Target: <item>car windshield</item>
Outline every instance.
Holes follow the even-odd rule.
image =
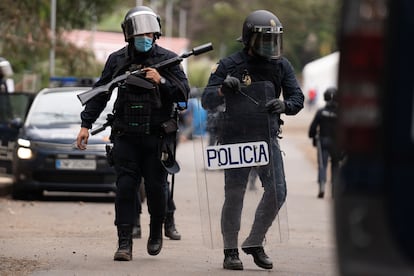
[[[60,92],[46,93],[37,97],[28,116],[26,124],[29,125],[38,127],[61,126],[72,124],[81,124],[80,113],[84,108],[79,101],[76,95],[83,91],[66,92]],[[106,119],[106,114],[111,112],[114,94],[99,118],[96,122],[96,124],[103,124]]]

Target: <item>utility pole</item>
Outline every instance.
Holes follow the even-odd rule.
[[[50,69],[50,77],[54,76],[55,72],[55,56],[56,36],[56,0],[51,0],[51,17],[50,21],[51,35],[51,40],[50,59],[49,63]]]
[[[167,1],[165,15],[166,24],[165,28],[166,32],[166,37],[172,37],[173,19],[173,1]]]
[[[187,33],[186,35],[187,18],[187,11],[184,9],[180,9],[179,20],[179,37],[186,37]]]

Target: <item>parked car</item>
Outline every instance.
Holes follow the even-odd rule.
[[[81,125],[80,114],[83,108],[76,95],[89,89],[88,87],[61,87],[43,89],[36,96],[30,108],[26,118],[19,132],[13,154],[13,176],[12,197],[21,199],[38,197],[43,195],[43,191],[94,192],[115,192],[115,171],[107,164],[105,147],[110,144],[109,137],[109,128],[89,138],[87,150],[82,151],[76,148],[76,138]],[[97,122],[97,126],[105,123],[107,113],[111,112],[115,95],[114,95]]]
[[[34,93],[16,92],[11,93],[0,93],[0,174],[9,175],[12,173],[12,161],[13,151],[18,133],[18,127],[26,117],[27,112],[34,97]]]

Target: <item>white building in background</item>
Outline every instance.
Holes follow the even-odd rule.
[[[122,32],[107,32],[97,31],[75,30],[65,34],[68,40],[69,41],[78,47],[90,48],[94,53],[98,61],[104,63],[109,55],[113,52],[120,49],[125,46],[124,36]],[[157,40],[157,44],[178,54],[179,55],[187,51],[189,46],[189,40],[186,38],[164,37],[162,36]],[[185,58],[182,63],[185,71],[187,71],[187,64]]]
[[[303,94],[304,92],[306,99],[308,96],[310,91],[312,90],[316,91],[316,106],[320,107],[324,105],[325,103],[323,98],[323,94],[327,88],[332,87],[338,87],[338,73],[339,57],[340,55],[338,51],[308,63],[304,67],[302,71],[302,77],[303,81],[302,86]]]

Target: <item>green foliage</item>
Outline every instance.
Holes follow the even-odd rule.
[[[274,13],[281,21],[284,27],[284,53],[291,61],[295,69],[299,71],[308,62],[319,57],[330,53],[336,50],[336,27],[338,23],[339,8],[340,0],[244,0],[245,1],[213,1],[215,4],[207,5],[199,12],[203,24],[191,24],[199,27],[189,34],[195,44],[206,41],[212,40],[216,49],[214,58],[219,58],[229,54],[239,47],[234,40],[241,34],[243,21],[248,14],[253,11],[259,9],[265,9]]]
[[[41,82],[40,87],[47,86],[49,77],[48,64],[49,55],[52,43],[50,38],[51,0],[1,0],[0,5],[0,49],[0,54],[11,62],[15,74],[15,82],[19,82],[22,75],[27,72],[41,75]],[[55,49],[56,63],[56,74],[78,76],[95,76],[99,74],[97,63],[92,54],[86,50],[77,48],[62,39],[62,32],[76,28],[90,28],[98,20],[118,5],[121,0],[56,0],[56,45]]]
[[[210,59],[204,58],[195,58],[188,61],[188,70],[187,74],[189,81],[191,87],[197,87],[201,88],[206,86],[208,81],[213,64]]]
[[[194,47],[212,41],[215,50],[203,55],[215,61],[241,48],[241,44],[235,40],[241,35],[244,18],[252,11],[258,9],[268,9],[278,16],[284,27],[284,53],[292,63],[296,70],[300,71],[307,62],[336,50],[336,30],[339,18],[339,0],[230,0],[226,1],[214,0],[173,0],[173,34],[177,35],[179,10],[187,10],[187,36]],[[50,0],[0,0],[0,55],[8,59],[12,65],[17,77],[27,71],[42,75],[42,86],[48,85],[48,62],[51,45],[50,34]],[[88,76],[98,76],[103,68],[87,50],[77,48],[61,39],[63,31],[74,29],[92,29],[96,23],[99,30],[121,31],[120,25],[127,10],[136,4],[136,0],[56,0],[57,6],[57,33],[55,75]],[[149,6],[153,3],[157,3],[155,10],[160,16],[165,30],[165,6],[168,0],[149,1],[145,0],[143,4]],[[190,80],[197,86],[204,86],[199,67],[198,61],[190,64],[195,67],[191,72]]]

